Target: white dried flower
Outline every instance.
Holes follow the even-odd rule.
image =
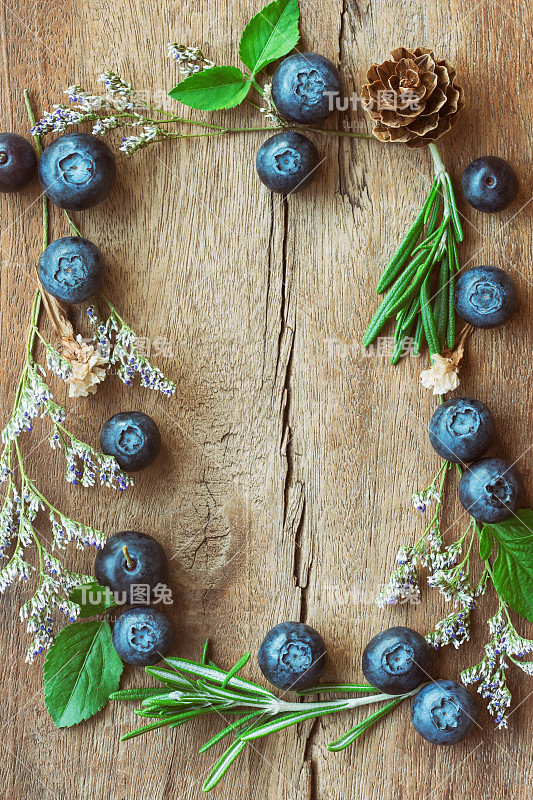
[[[102,356],[93,346],[83,342],[81,335],[78,335],[75,340],[63,340],[63,358],[71,364],[72,372],[66,381],[69,385],[69,397],[85,397],[96,392],[98,384],[106,378],[106,367],[108,363],[108,359]]]
[[[426,388],[433,388],[433,395],[441,395],[454,390],[458,387],[460,382],[458,376],[459,368],[451,358],[447,358],[437,354],[432,355],[433,363],[429,369],[422,372],[420,376],[421,384]]]

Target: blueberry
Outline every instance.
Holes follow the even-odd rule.
[[[316,178],[318,166],[320,162],[318,151],[314,145],[307,137],[300,133],[292,131],[287,131],[276,135],[267,140],[259,149],[256,160],[256,168],[261,181],[272,191],[285,194],[297,192],[303,190]]]
[[[128,593],[127,601],[133,602],[129,590],[132,585],[148,585],[152,591],[157,584],[166,584],[168,579],[168,564],[165,552],[159,543],[152,537],[144,533],[133,531],[123,531],[112,536],[107,540],[103,549],[98,551],[95,561],[95,577],[100,585],[109,587],[112,592]],[[123,549],[125,546],[127,551],[129,562]]]
[[[258,653],[258,663],[266,679],[276,687],[286,690],[294,690],[306,688],[316,683],[325,670],[327,656],[325,643],[319,633],[311,627],[301,622],[285,622],[279,624],[268,632],[261,644]]]
[[[510,164],[503,159],[495,156],[486,156],[475,159],[467,166],[462,175],[462,187],[465,198],[476,210],[489,213],[499,212],[507,208],[514,200],[517,194],[519,182],[516,174]]]
[[[467,271],[460,276],[456,284],[454,298],[456,310],[460,317],[475,327],[482,328],[491,328],[505,323],[516,311],[518,304],[517,292],[515,284],[508,274],[499,268],[491,266],[479,266]]]
[[[114,648],[119,656],[124,662],[135,665],[144,666],[154,665],[162,659],[171,647],[173,640],[173,632],[171,624],[163,613],[156,609],[140,606],[125,611],[115,620],[112,639]]]
[[[490,447],[495,435],[495,421],[490,411],[481,401],[471,398],[453,398],[440,405],[434,413],[429,426],[429,436],[431,444],[437,453],[444,459],[457,463],[467,463],[479,459]]]
[[[431,649],[425,638],[415,631],[405,627],[393,627],[378,634],[372,638],[365,648],[362,659],[362,670],[367,681],[374,687],[387,694],[402,694],[412,691],[427,679],[430,661]]]
[[[272,99],[279,113],[291,122],[302,124],[312,124],[321,122],[333,113],[335,106],[333,94],[339,94],[341,87],[340,75],[332,62],[323,56],[313,53],[299,53],[287,57],[277,68],[272,79]]]
[[[91,135],[83,133],[72,133],[57,138],[45,149],[39,163],[39,180],[44,191],[51,201],[61,208],[73,210],[82,210],[90,208],[102,202],[108,195],[114,185],[116,172],[115,157],[107,145],[99,139]]]
[[[18,191],[26,186],[34,176],[37,165],[37,157],[32,147],[27,140],[17,134],[11,133],[2,133],[0,137],[0,193],[10,193]]]
[[[58,300],[70,303],[80,303],[89,299],[98,291],[102,284],[105,276],[105,264],[100,250],[90,241],[82,237],[74,236],[59,239],[51,243],[42,254],[39,264],[39,276],[44,289]]]
[[[411,720],[416,731],[426,740],[436,745],[450,745],[458,743],[467,737],[477,719],[477,706],[473,697],[464,687],[453,681],[445,680],[439,680],[428,684],[421,689],[414,698],[411,707]]]
[[[524,487],[521,475],[509,460],[498,458],[484,458],[471,465],[464,473],[459,484],[459,498],[462,504],[469,514],[481,522],[488,523],[496,523],[504,520],[512,516],[519,506],[524,496]]]
[[[141,412],[130,411],[117,413],[103,425],[100,437],[101,450],[106,454],[114,456],[123,471],[131,472],[138,471],[150,465],[157,457],[161,448],[161,438],[159,430],[154,420],[147,415]]]

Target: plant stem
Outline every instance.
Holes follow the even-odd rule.
[[[311,703],[276,701],[279,706],[279,712],[283,713],[288,712],[304,712],[316,710],[318,715],[323,711],[327,709],[336,708],[340,711],[343,710],[349,710],[361,706],[368,705],[379,702],[403,699],[413,696],[418,693],[419,687],[411,692],[401,695],[378,694],[370,696],[358,698],[348,698],[344,700],[326,701]]]

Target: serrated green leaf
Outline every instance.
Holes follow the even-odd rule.
[[[68,624],[56,637],[45,660],[44,667],[44,688],[46,705],[56,727],[69,727],[89,718],[99,711],[107,702],[111,693],[115,692],[118,688],[123,665],[112,644],[111,628],[106,620]]]
[[[79,618],[85,618],[94,616],[116,607],[113,595],[109,588],[100,586],[96,581],[93,581],[76,587],[70,592],[69,600],[80,606]]]
[[[494,540],[492,535],[485,525],[481,530],[479,537],[479,551],[480,557],[484,562],[488,559],[493,549],[494,544]]]
[[[254,75],[272,62],[285,55],[294,49],[300,38],[299,29],[299,11],[298,0],[275,0],[255,15],[247,25],[240,40],[239,53],[242,60]]]
[[[496,541],[498,546],[497,556],[492,569],[494,584],[499,595],[521,616],[533,623],[533,511],[529,509],[523,509],[516,512],[514,516],[504,522],[485,526]]]
[[[244,101],[249,91],[251,84],[237,67],[229,66],[211,68],[189,76],[169,92],[170,97],[192,108],[203,110],[212,110],[227,109],[235,107]]]

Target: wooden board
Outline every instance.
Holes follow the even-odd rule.
[[[253,168],[262,134],[159,145],[128,160],[120,156],[117,186],[103,206],[75,216],[82,233],[100,246],[108,261],[107,291],[139,336],[164,337],[172,344],[172,357],[153,358],[179,385],[172,401],[137,388],[130,391],[111,377],[91,400],[68,401],[70,427],[94,445],[104,420],[120,409],[142,409],[159,421],[165,453],[125,495],[68,487],[58,455],[50,452],[41,427],[23,444],[39,487],[73,516],[112,532],[133,527],[154,534],[172,555],[172,581],[177,602],[169,611],[177,633],[176,654],[197,658],[206,634],[212,637],[214,658],[229,666],[247,648],[255,652],[267,629],[285,619],[304,619],[324,633],[329,652],[328,679],[359,680],[363,644],[381,628],[403,623],[428,631],[447,609],[432,593],[420,605],[379,612],[372,600],[390,570],[399,542],[415,542],[424,521],[411,508],[410,494],[431,478],[439,464],[425,433],[435,401],[417,382],[427,356],[391,368],[386,358],[364,356],[359,343],[376,303],[377,275],[424,197],[431,172],[429,154],[370,142],[315,136],[324,164],[317,182],[306,193],[283,200],[262,188]],[[520,0],[420,4],[411,0],[301,0],[303,45],[340,63],[348,93],[360,89],[367,67],[397,45],[429,45],[457,65],[470,103],[453,135],[443,140],[441,151],[456,183],[469,160],[493,152],[511,160],[522,177],[520,198],[510,211],[494,217],[480,215],[461,202],[466,231],[462,263],[490,263],[509,269],[519,286],[522,310],[507,327],[474,335],[461,390],[490,404],[498,423],[498,452],[518,462],[532,499],[530,379],[532,281],[531,190],[531,15]],[[456,748],[436,750],[413,734],[406,706],[342,754],[327,753],[325,745],[344,731],[356,715],[301,725],[250,748],[214,793],[214,797],[331,800],[409,798],[529,797],[531,782],[531,681],[512,669],[510,679],[516,707],[507,732],[497,733],[485,709],[480,714],[481,729]],[[98,74],[109,67],[160,99],[176,81],[176,65],[165,56],[168,40],[198,45],[218,63],[237,63],[236,42],[245,23],[262,5],[261,0],[113,0],[53,0],[45,4],[10,0],[1,4],[1,130],[27,131],[22,92],[27,87],[39,113],[62,99],[62,90],[75,82],[96,91]],[[113,705],[75,730],[55,730],[43,703],[40,667],[23,664],[28,639],[17,618],[24,594],[18,586],[2,599],[0,646],[2,715],[0,723],[1,784],[7,800],[35,797],[179,800],[198,797],[216,751],[199,757],[197,748],[219,728],[212,719],[122,745],[117,739],[134,724],[133,707]],[[38,185],[20,195],[1,198],[1,420],[7,419],[21,362],[41,237]],[[469,646],[439,658],[438,674],[452,677],[481,658],[487,631],[479,618]],[[252,108],[223,114],[230,124],[262,124]],[[92,555],[71,550],[69,564],[90,572]],[[458,505],[450,503],[446,516],[455,532],[466,522]],[[368,129],[361,110],[346,112],[338,122]],[[69,232],[59,210],[52,210],[53,238]],[[126,668],[123,686],[143,685],[143,671]],[[254,658],[247,674],[261,679]],[[488,615],[494,600],[486,598],[481,612]],[[65,399],[64,387],[55,384],[58,399]],[[81,311],[72,320],[84,330]]]

